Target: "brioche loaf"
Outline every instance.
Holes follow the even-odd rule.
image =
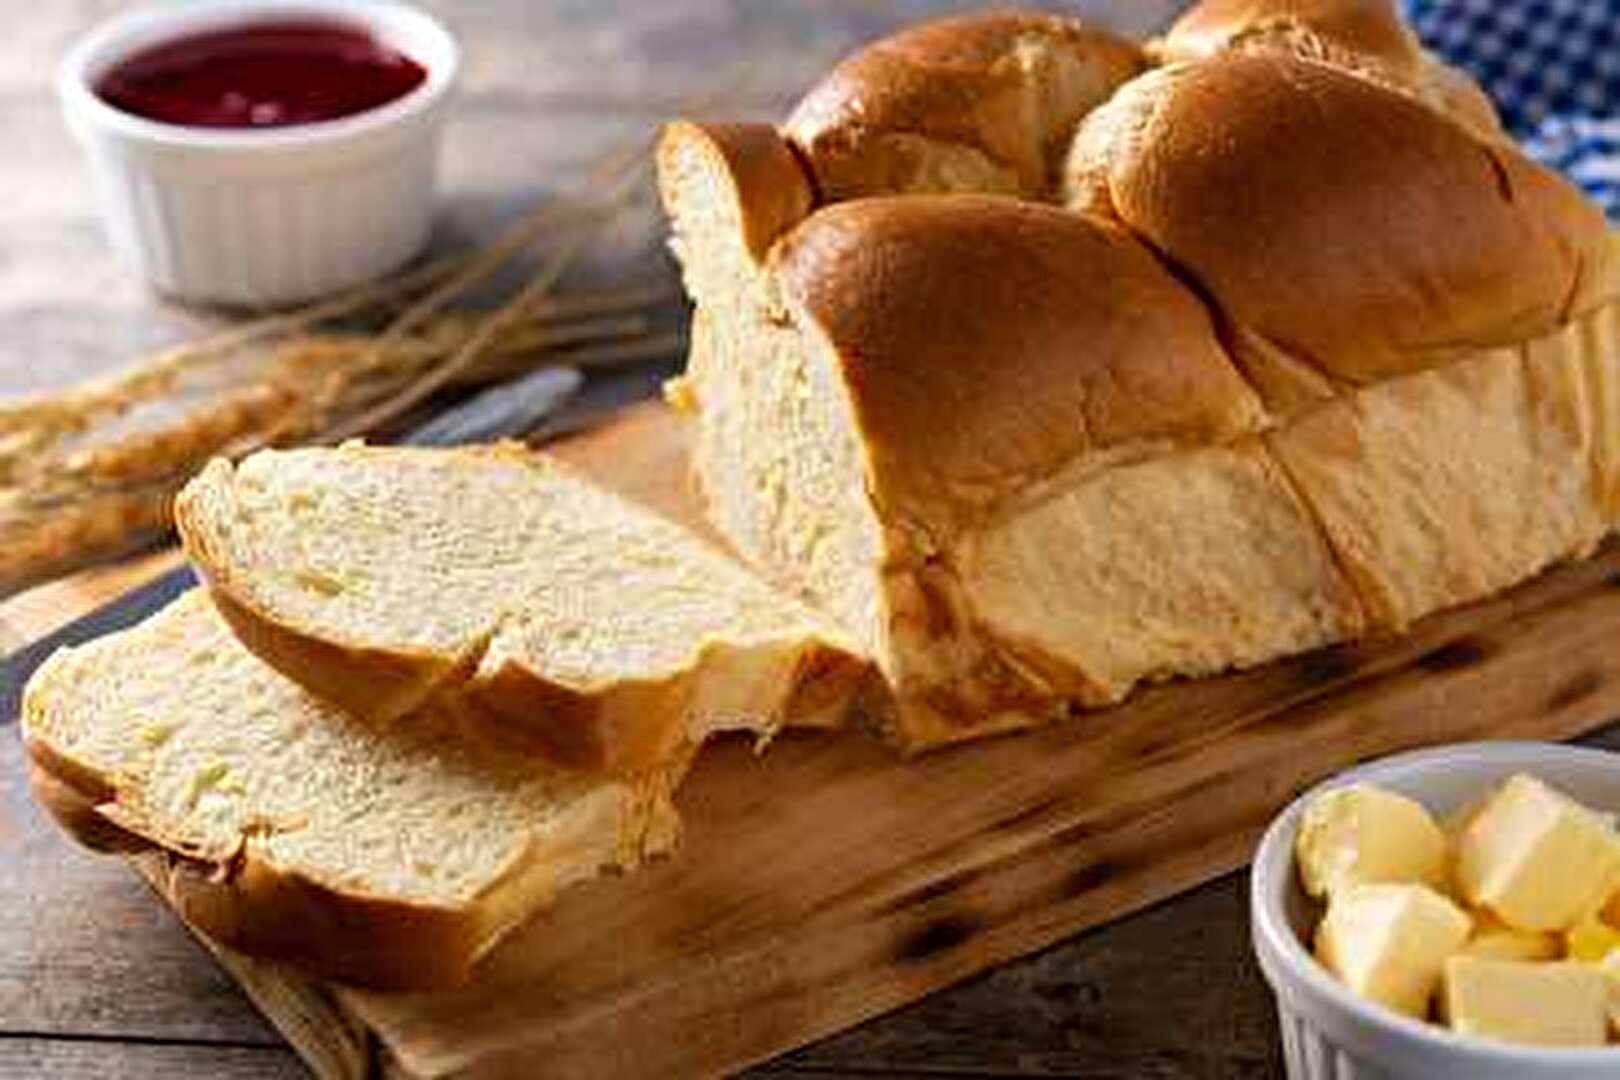
[[[695,466],[712,518],[743,554],[841,621],[879,662],[888,689],[870,703],[910,749],[1022,726],[1121,699],[1139,680],[1210,673],[1380,631],[1507,587],[1555,561],[1587,554],[1616,520],[1620,262],[1597,209],[1504,141],[1468,93],[1432,91],[1456,78],[1425,57],[1387,5],[1361,0],[1200,4],[1149,51],[1167,62],[1122,81],[1100,61],[1095,81],[1117,89],[1082,118],[1049,116],[1061,182],[1053,191],[992,180],[883,189],[822,179],[845,167],[806,134],[804,105],[784,127],[670,125],[658,153],[660,185],[696,312],[691,357],[676,399],[698,415]],[[872,66],[857,56],[806,97],[815,115],[861,114],[868,144],[890,114],[883,83],[849,81]],[[956,34],[968,53],[1008,15],[908,32],[945,53]],[[771,195],[741,162],[775,161]],[[929,100],[907,83],[902,100]]]
[[[21,719],[38,797],[74,835],[98,849],[156,849],[167,857],[166,892],[183,917],[218,941],[243,952],[298,963],[318,975],[385,989],[423,988],[462,981],[482,952],[561,889],[608,867],[626,867],[674,845],[678,826],[668,795],[687,758],[633,782],[587,778],[487,744],[442,712],[421,712],[379,729],[320,702],[244,650],[197,589],[137,628],[55,654],[28,685]]]
[[[834,724],[869,667],[854,645],[828,622],[672,522],[641,510],[517,445],[453,450],[348,447],[256,453],[237,465],[217,460],[192,480],[177,499],[175,517],[187,551],[240,640],[269,664],[331,702],[374,721],[392,720],[434,702],[484,724],[491,733],[572,768],[622,774],[658,769],[718,728],[745,728],[767,737],[783,724]]]

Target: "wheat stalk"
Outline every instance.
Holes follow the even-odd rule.
[[[631,196],[641,157],[620,149],[605,157],[588,181],[611,197],[547,203],[477,251],[437,260],[392,281],[364,287],[309,308],[261,319],[157,355],[109,377],[31,399],[0,404],[0,595],[154,539],[168,529],[172,494],[210,456],[237,456],[268,445],[331,441],[377,429],[395,420],[437,390],[512,376],[568,351],[586,358],[598,349],[648,338],[654,310],[669,301],[668,289],[624,289],[562,298],[549,295],[565,268]],[[535,275],[500,306],[482,315],[451,308],[540,241],[550,246]],[[392,313],[379,334],[330,327],[335,319],[357,320]]]
[[[606,152],[588,169],[580,198],[543,203],[482,247],[436,259],[386,281],[365,285],[295,311],[263,317],[146,359],[115,375],[50,395],[0,405],[0,597],[103,556],[123,554],[168,531],[172,494],[207,458],[297,442],[331,442],[394,423],[439,390],[510,377],[547,363],[591,370],[670,356],[683,347],[680,334],[656,331],[651,313],[668,305],[674,294],[666,287],[637,287],[560,297],[552,291],[570,263],[635,197],[646,174],[652,137],[640,135]],[[549,248],[526,283],[495,309],[479,314],[457,309],[466,298],[543,243]],[[697,113],[744,90],[754,72],[744,68],[719,90],[684,103],[681,112]],[[168,411],[154,423],[145,413]]]

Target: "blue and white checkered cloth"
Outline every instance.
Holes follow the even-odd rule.
[[[1495,101],[1505,124],[1531,155],[1564,173],[1605,209],[1612,221],[1620,221],[1620,0],[1405,0],[1406,15],[1427,47],[1475,77]]]

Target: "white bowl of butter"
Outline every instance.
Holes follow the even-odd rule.
[[[1594,878],[1613,872],[1610,851],[1592,839],[1589,822],[1560,803],[1560,794],[1604,816],[1620,811],[1620,754],[1548,743],[1488,742],[1446,746],[1390,757],[1334,777],[1296,800],[1271,824],[1256,853],[1251,876],[1251,931],[1260,966],[1277,997],[1285,1061],[1292,1080],[1356,1080],[1455,1077],[1471,1080],[1579,1080],[1620,1077],[1620,1043],[1574,1047],[1526,1045],[1525,1038],[1590,1039],[1598,965],[1563,960],[1571,910],[1594,910],[1594,895],[1612,896],[1612,884],[1594,885]],[[1375,840],[1356,855],[1370,869],[1370,882],[1360,882],[1340,845],[1359,828]],[[1443,865],[1436,868],[1435,836],[1405,800],[1415,800],[1445,835]],[[1302,868],[1314,892],[1332,892],[1332,903],[1310,897],[1301,883]],[[1489,912],[1507,910],[1518,926],[1508,927]],[[1340,972],[1336,975],[1313,951],[1313,940]],[[1468,829],[1468,866],[1458,850]],[[1564,866],[1566,873],[1545,873],[1547,865]],[[1304,857],[1295,857],[1305,827]]]

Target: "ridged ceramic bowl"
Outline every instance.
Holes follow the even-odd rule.
[[[402,264],[422,247],[432,222],[439,129],[460,69],[459,47],[448,31],[428,15],[406,5],[368,0],[192,0],[143,8],[105,22],[76,43],[60,63],[56,85],[66,121],[85,149],[92,167],[102,214],[111,242],[124,261],[161,292],[190,301],[254,305],[284,305],[320,296],[374,278]],[[178,37],[266,20],[311,18],[355,24],[424,67],[427,78],[410,92],[382,106],[332,121],[261,129],[200,128],[157,122],[120,110],[95,95],[97,78],[136,51]]]
[[[1545,743],[1484,742],[1446,746],[1390,757],[1336,776],[1297,799],[1271,824],[1258,849],[1251,872],[1251,924],[1253,943],[1264,975],[1276,994],[1285,1060],[1291,1080],[1612,1080],[1620,1075],[1620,1046],[1585,1049],[1539,1049],[1458,1035],[1441,1026],[1415,1021],[1355,996],[1312,957],[1308,941],[1318,908],[1299,888],[1292,855],[1303,808],[1320,792],[1353,783],[1371,783],[1408,795],[1441,818],[1513,773],[1527,771],[1599,811],[1620,810],[1620,755],[1600,750]]]

